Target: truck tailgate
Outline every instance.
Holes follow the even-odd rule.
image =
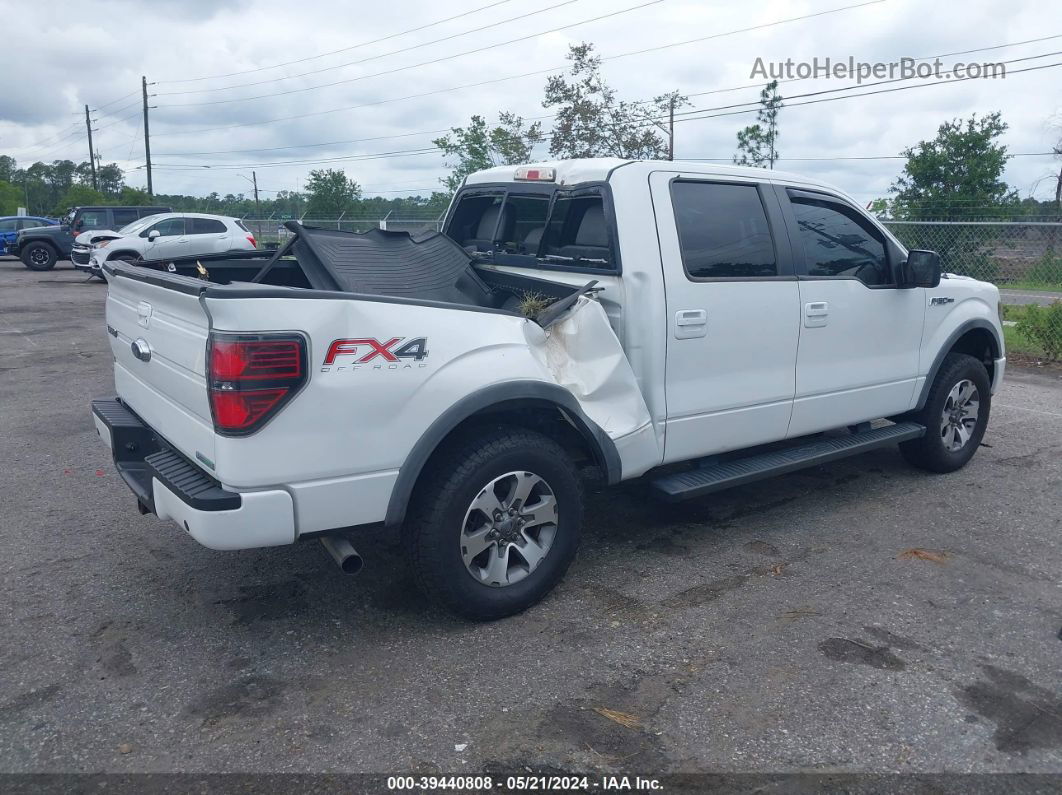
[[[109,279],[109,293],[106,305],[106,317],[112,352],[115,360],[115,386],[122,401],[168,442],[192,460],[212,461],[214,457],[214,433],[205,378],[209,319],[200,303],[194,280],[171,276],[167,287],[137,279],[119,277]],[[173,281],[191,283],[188,290],[173,289]]]

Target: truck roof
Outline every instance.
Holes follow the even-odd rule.
[[[671,171],[675,170],[708,176],[754,178],[762,180],[766,177],[773,181],[826,189],[847,196],[846,192],[828,183],[794,173],[760,168],[695,161],[628,160],[619,158],[588,158],[537,162],[526,166],[556,169],[556,184],[569,186],[582,183],[608,181],[614,171],[620,168],[641,170],[645,175],[663,169]],[[489,183],[512,182],[518,165],[506,165],[475,172],[466,178],[465,185]]]

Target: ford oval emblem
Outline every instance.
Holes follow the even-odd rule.
[[[149,361],[151,357],[151,350],[147,341],[142,338],[137,338],[131,345],[133,355],[139,360],[145,362]]]

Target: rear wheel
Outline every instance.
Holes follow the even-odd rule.
[[[913,465],[934,472],[950,472],[961,468],[973,457],[984,435],[989,417],[991,400],[989,376],[983,364],[974,357],[964,354],[953,353],[947,355],[932,385],[924,408],[910,418],[924,425],[927,430],[922,438],[902,443],[900,447],[903,455]]]
[[[582,493],[577,471],[563,447],[542,434],[518,428],[494,428],[468,436],[433,463],[422,476],[406,522],[406,542],[415,576],[426,594],[455,613],[474,620],[491,620],[518,613],[542,599],[562,578],[576,553],[582,517]]]
[[[27,245],[22,253],[21,258],[26,267],[34,271],[45,271],[53,268],[58,260],[57,252],[50,244],[41,242],[35,242]]]

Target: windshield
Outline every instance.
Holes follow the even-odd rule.
[[[76,214],[76,210],[71,208],[65,216],[63,216],[62,223],[66,225],[72,225]]]
[[[117,230],[121,234],[126,236],[134,234],[146,226],[152,221],[157,219],[151,216],[148,216],[132,222]]]

